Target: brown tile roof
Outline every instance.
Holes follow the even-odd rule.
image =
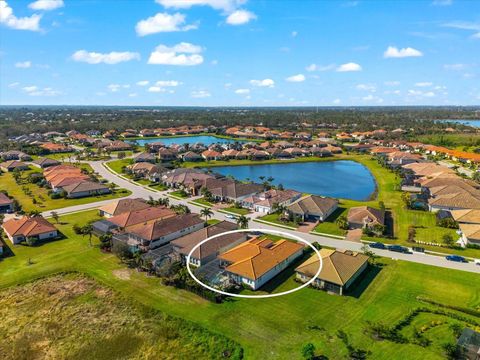
[[[262,240],[255,238],[241,244],[217,257],[232,264],[226,267],[227,271],[244,277],[253,280],[257,279],[291,256],[300,251],[304,246],[301,244],[282,239],[274,243],[269,240]]]
[[[459,227],[461,231],[468,240],[479,241],[480,241],[480,225],[478,224],[459,224]]]
[[[28,165],[21,161],[15,160],[10,160],[2,163],[0,163],[0,167],[10,169],[20,168],[24,168],[28,167]]]
[[[452,209],[451,214],[454,220],[460,223],[469,223],[480,224],[480,209],[465,209],[463,210],[453,210]]]
[[[99,208],[99,210],[105,212],[114,216],[122,213],[136,211],[145,209],[151,207],[150,205],[146,203],[144,199],[120,199],[122,200],[115,201]]]
[[[186,257],[194,247],[202,241],[212,236],[237,229],[237,225],[226,221],[223,221],[217,224],[209,226],[177,239],[170,243],[175,247],[180,248],[179,252]],[[217,237],[208,241],[195,249],[191,256],[197,259],[202,259],[211,255],[216,254],[222,249],[242,239],[246,239],[246,233],[239,232]]]
[[[157,220],[172,217],[176,215],[174,211],[170,209],[163,207],[149,207],[144,209],[121,213],[121,214],[111,217],[108,221],[113,223],[121,227],[126,227],[135,225],[149,221]]]
[[[369,224],[373,224],[378,223],[376,224],[384,225],[385,218],[385,214],[381,210],[377,209],[367,206],[360,206],[358,207],[353,207],[349,209],[347,217],[349,223],[363,224],[366,220]]]
[[[321,249],[320,254],[322,258],[322,269],[318,278],[325,281],[342,286],[346,284],[359,270],[368,260],[367,256],[363,254],[350,251],[343,251],[328,249]],[[315,276],[319,268],[319,259],[317,254],[315,254],[295,269],[295,271],[311,277]]]
[[[34,236],[52,231],[56,231],[56,228],[50,223],[42,217],[39,216],[30,218],[26,216],[19,219],[11,219],[4,222],[3,227],[6,232],[11,236],[22,235],[26,237],[30,236]]]
[[[435,198],[430,198],[428,201],[430,205],[440,207],[450,207],[464,209],[480,209],[480,196],[475,196],[471,193],[460,188],[455,186],[451,187],[446,186],[442,191],[436,192]]]
[[[9,205],[13,203],[13,199],[9,198],[7,195],[2,192],[0,192],[0,206]]]
[[[33,163],[42,166],[50,166],[59,165],[60,163],[60,162],[54,159],[46,158],[39,158],[35,160],[34,159]]]
[[[319,213],[323,215],[329,212],[331,208],[338,204],[338,200],[332,198],[324,197],[313,195],[309,195],[298,200],[294,203],[288,206],[289,210],[297,214],[314,214]]]
[[[127,231],[140,237],[143,239],[151,241],[158,239],[164,236],[192,226],[200,224],[205,222],[196,214],[185,214],[183,215],[179,215],[149,222],[144,222],[128,227]]]
[[[100,183],[95,182],[86,180],[82,180],[82,181],[77,182],[64,186],[63,185],[63,190],[67,192],[68,194],[84,192],[85,191],[97,191],[104,190],[108,189],[108,187]]]

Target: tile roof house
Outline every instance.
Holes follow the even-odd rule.
[[[183,161],[190,162],[202,161],[203,160],[202,156],[194,152],[190,151],[188,151],[181,156],[183,160]]]
[[[480,191],[474,189],[470,190],[457,185],[447,185],[434,188],[429,188],[431,197],[428,200],[429,211],[447,210],[470,209],[480,209]]]
[[[142,152],[144,153],[140,153],[133,157],[133,161],[136,163],[143,162],[155,163],[156,159],[155,155],[151,153]]]
[[[4,193],[2,192],[0,192],[0,213],[10,212],[13,211],[13,205],[14,201]]]
[[[39,146],[50,153],[61,153],[68,152],[72,151],[72,149],[66,145],[48,142],[49,143],[44,143]]]
[[[52,166],[60,165],[61,163],[58,161],[54,159],[46,158],[41,157],[33,161],[32,164],[37,167],[42,168],[42,169],[45,168]]]
[[[214,238],[195,248],[190,258],[190,264],[197,266],[202,266],[216,258],[219,253],[226,251],[248,239],[245,232],[238,232]],[[229,231],[236,230],[238,225],[225,221],[221,222],[201,229],[172,241],[173,251],[180,256],[181,260],[185,262],[188,255],[196,245],[207,238]]]
[[[167,162],[175,160],[177,157],[177,153],[174,151],[170,149],[166,148],[160,148],[158,151],[158,156],[161,162]]]
[[[350,229],[359,229],[367,227],[372,227],[376,225],[384,225],[385,221],[385,215],[384,211],[367,206],[351,207],[348,212],[347,218]]]
[[[338,200],[331,198],[314,195],[309,195],[298,200],[287,207],[287,210],[295,216],[301,217],[304,221],[308,220],[315,221],[325,221],[338,207]]]
[[[168,208],[162,207],[148,207],[148,208],[137,210],[125,212],[121,213],[110,218],[107,220],[110,222],[121,228],[125,228],[136,225],[151,221],[163,219],[173,217],[176,215],[174,211]]]
[[[473,224],[479,224],[480,226],[480,209],[464,209],[460,210],[453,210],[450,212],[454,220],[458,222],[458,223]]]
[[[198,192],[198,191],[204,182],[208,179],[213,179],[217,178],[214,175],[208,174],[201,170],[197,169],[185,169],[179,168],[172,171],[163,174],[162,179],[163,183],[171,187],[179,188],[183,188],[189,191],[195,196]]]
[[[126,199],[121,199],[110,203],[99,208],[99,212],[100,216],[102,216],[106,218],[110,218],[117,215],[127,212],[129,212],[146,209],[152,207],[144,201],[145,200],[138,198],[128,198]]]
[[[157,182],[161,180],[162,175],[169,170],[161,166],[157,165],[147,162],[139,162],[132,165],[128,166],[131,172],[136,175],[147,179],[153,182]]]
[[[207,179],[203,187],[207,188],[215,199],[221,201],[229,201],[234,202],[241,201],[247,197],[256,194],[260,192],[264,189],[263,185],[251,183],[244,183],[238,182],[234,180],[225,178],[221,178],[219,179]]]
[[[221,159],[222,158],[222,154],[216,151],[212,150],[204,150],[201,155],[206,161],[217,160]]]
[[[182,215],[179,215],[149,222],[144,222],[130,226],[126,230],[126,234],[128,237],[128,243],[131,247],[135,247],[143,251],[145,251],[156,248],[180,237],[199,230],[205,226],[205,221],[200,218],[197,214],[186,214]]]
[[[11,151],[0,152],[0,156],[4,161],[13,160],[30,161],[31,159],[30,155],[27,154],[21,151],[15,150],[9,150]]]
[[[459,228],[461,232],[461,245],[476,245],[480,246],[480,224],[463,223],[459,223]]]
[[[302,194],[294,190],[284,190],[270,189],[272,190],[265,191],[255,195],[250,196],[242,200],[242,206],[252,210],[256,212],[270,214],[274,209],[275,205],[285,206],[289,205],[300,198]]]
[[[2,227],[9,240],[14,244],[18,244],[24,241],[28,238],[35,238],[39,240],[50,239],[56,238],[58,234],[57,229],[50,223],[41,216],[31,217],[25,216],[17,220],[16,218],[8,220],[3,223]]]
[[[344,291],[348,289],[363,272],[368,266],[368,256],[361,253],[349,251],[344,251],[329,249],[321,249],[320,253],[322,260],[322,268],[319,275],[312,284],[314,287],[328,291],[339,295],[343,295]],[[305,283],[315,276],[318,271],[320,265],[320,261],[317,254],[315,254],[295,269],[296,274],[296,278],[300,281]]]
[[[15,170],[23,171],[24,170],[28,170],[29,168],[28,164],[25,163],[21,161],[15,160],[9,160],[0,164],[0,169],[4,171],[5,172],[12,172]]]
[[[258,289],[289,266],[292,262],[303,254],[304,245],[298,243],[282,239],[275,242],[265,239],[254,238],[243,243],[217,256],[232,281],[248,286],[254,290]]]
[[[65,191],[68,198],[80,198],[84,197],[101,195],[111,193],[110,188],[100,183],[87,180],[84,180],[63,186],[63,191]]]

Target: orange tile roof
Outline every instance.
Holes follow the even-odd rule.
[[[54,226],[42,217],[39,216],[30,218],[26,216],[19,219],[11,219],[3,223],[3,227],[6,232],[11,236],[22,235],[26,237],[30,236],[34,236],[48,232],[55,231],[56,229]]]

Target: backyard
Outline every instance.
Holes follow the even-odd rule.
[[[211,303],[189,292],[161,285],[158,279],[125,268],[114,255],[101,253],[98,248],[89,246],[88,235],[84,238],[73,233],[72,225],[76,223],[80,225],[98,218],[95,210],[79,214],[62,216],[58,227],[67,239],[47,243],[39,247],[13,246],[13,255],[0,262],[0,288],[26,283],[38,278],[61,272],[76,271],[92,276],[104,286],[112,287],[126,296],[165,313],[192,321],[216,333],[220,333],[239,343],[245,350],[245,357],[251,359],[301,359],[300,351],[304,344],[311,342],[325,355],[332,359],[346,358],[348,350],[338,331],[338,323],[348,336],[351,345],[371,353],[371,359],[437,359],[444,358],[442,344],[454,341],[454,335],[449,326],[456,323],[465,325],[460,321],[448,316],[423,313],[403,330],[409,333],[441,317],[444,324],[423,334],[432,341],[427,347],[415,345],[413,335],[409,335],[407,342],[402,344],[387,340],[379,341],[371,337],[366,330],[369,326],[367,322],[381,322],[388,326],[393,326],[413,310],[422,307],[435,309],[439,306],[430,305],[419,298],[430,299],[445,305],[459,305],[473,311],[479,308],[480,288],[472,285],[479,282],[476,274],[433,267],[412,263],[381,259],[382,265],[373,269],[356,292],[344,297],[334,296],[312,289],[304,289],[289,295],[271,299],[255,300],[236,299],[219,305]],[[480,321],[477,316],[467,315],[462,311],[452,310],[448,312],[467,317],[472,321]],[[277,290],[287,289],[297,285],[289,278]],[[127,272],[128,276],[119,276],[119,272]]]

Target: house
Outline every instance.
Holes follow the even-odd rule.
[[[120,228],[125,228],[133,226],[151,221],[163,219],[173,217],[176,215],[174,211],[168,208],[164,207],[148,207],[148,208],[137,210],[125,212],[116,215],[109,218],[108,221],[113,224]]]
[[[27,154],[21,151],[15,150],[9,150],[11,151],[2,152],[1,151],[0,156],[4,161],[15,160],[26,161],[30,161],[31,157]]]
[[[158,156],[160,161],[163,162],[168,162],[176,160],[177,156],[177,153],[170,149],[166,148],[160,148],[158,151]]]
[[[212,178],[214,179],[206,179],[205,183],[203,187],[209,190],[212,195],[217,201],[236,202],[240,202],[244,199],[260,192],[263,190],[263,185],[251,183],[242,183],[231,179],[223,178],[218,179]]]
[[[56,166],[61,164],[60,162],[54,159],[40,157],[32,162],[33,165],[35,166],[43,169],[52,166]]]
[[[154,154],[150,153],[142,152],[144,153],[140,153],[133,157],[133,161],[136,163],[145,162],[154,163],[156,162],[156,158]]]
[[[385,225],[385,214],[383,210],[373,208],[368,206],[351,207],[348,212],[347,218],[350,229],[361,229],[366,227],[371,228],[376,225]]]
[[[131,199],[130,197],[126,199],[122,199],[115,201],[103,206],[98,209],[100,215],[106,218],[110,218],[117,215],[127,212],[129,212],[146,209],[152,207],[144,201],[146,200],[138,198]]]
[[[145,251],[156,248],[180,237],[199,230],[205,226],[205,221],[200,218],[197,214],[185,214],[183,215],[179,215],[149,222],[143,222],[135,225],[129,226],[126,232],[129,245],[140,250]]]
[[[80,198],[84,197],[101,195],[111,193],[110,188],[100,183],[87,180],[82,180],[82,181],[70,184],[62,187],[66,193],[68,198]]]
[[[0,164],[0,169],[5,172],[12,172],[16,170],[22,171],[26,170],[30,169],[29,168],[28,164],[21,162],[23,161],[14,160],[10,160]]]
[[[128,168],[134,175],[145,178],[153,182],[157,182],[161,180],[161,175],[167,171],[166,168],[146,162],[140,162],[129,166]]]
[[[13,207],[14,201],[4,193],[2,192],[0,192],[0,213],[9,213],[13,211],[14,209]]]
[[[200,155],[194,152],[190,151],[187,152],[182,155],[182,157],[183,161],[188,162],[193,162],[202,161],[203,159],[204,158]]]
[[[256,212],[269,214],[275,210],[275,206],[287,206],[300,198],[302,194],[299,192],[292,190],[284,190],[270,189],[272,190],[265,191],[255,195],[250,196],[242,200],[242,206],[246,208],[250,209]]]
[[[331,198],[314,195],[309,195],[302,198],[291,204],[287,207],[287,211],[291,213],[294,216],[300,217],[304,221],[325,221],[338,207],[338,200]]]
[[[49,143],[44,143],[40,145],[41,148],[45,150],[49,153],[63,153],[72,151],[72,149],[66,145],[48,142]]]
[[[197,195],[198,191],[204,182],[208,179],[215,179],[215,175],[208,174],[201,170],[197,169],[182,168],[178,168],[162,175],[162,180],[165,185],[176,188],[182,188],[188,191],[193,195]]]
[[[201,266],[215,259],[219,253],[226,251],[239,244],[247,240],[247,234],[244,232],[238,232],[214,238],[195,248],[190,258],[190,264],[196,266]],[[206,239],[219,234],[237,229],[237,225],[233,223],[225,221],[201,229],[172,241],[171,243],[174,253],[180,257],[181,261],[185,263],[188,255],[192,250],[196,246],[201,242]]]
[[[475,245],[480,246],[480,224],[472,224],[460,223],[459,228],[461,232],[461,236],[460,243],[462,246],[471,245]]]
[[[289,266],[292,262],[303,254],[304,245],[298,243],[282,239],[275,242],[267,239],[254,238],[243,243],[223,253],[218,256],[221,265],[225,267],[225,271],[229,277],[233,282],[247,286],[254,290],[258,289]]]
[[[18,244],[24,241],[28,238],[34,238],[39,240],[52,239],[58,237],[58,231],[52,224],[40,216],[30,217],[25,216],[19,219],[15,218],[8,220],[3,223],[2,227],[9,240],[14,244]]]
[[[464,328],[457,341],[457,345],[461,348],[462,352],[461,359],[470,360],[480,360],[480,333],[469,328]]]
[[[368,266],[368,256],[361,253],[346,250],[321,249],[320,253],[322,260],[322,268],[318,277],[313,281],[312,286],[316,288],[323,289],[334,294],[343,295],[346,290],[348,290],[358,277],[365,271]],[[320,261],[316,253],[295,269],[296,275],[296,279],[303,283],[307,282],[315,276],[318,271],[320,265]]]
[[[464,209],[460,210],[454,210],[450,211],[452,217],[455,221],[459,223],[470,224],[479,224],[480,226],[480,209]]]
[[[431,196],[428,200],[429,211],[448,210],[471,209],[480,209],[480,191],[473,188],[465,187],[459,184],[455,184],[453,185],[448,185],[429,188],[429,192]]]
[[[203,159],[207,160],[205,161],[219,160],[222,158],[222,154],[216,151],[212,150],[205,150],[201,155]]]

